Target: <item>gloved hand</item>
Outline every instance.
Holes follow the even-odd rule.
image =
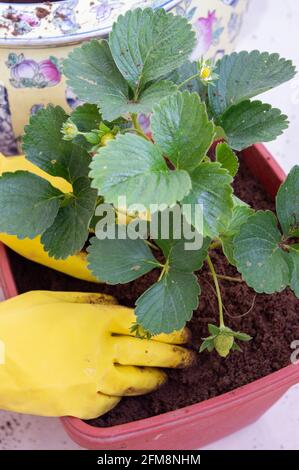
[[[102,294],[48,292],[36,291],[24,294],[1,303],[0,308],[0,339],[3,343],[5,352],[4,363],[0,365],[0,408],[18,412],[48,416],[61,416],[70,415],[85,419],[90,419],[102,415],[117,405],[122,396],[131,396],[145,394],[159,387],[166,379],[165,373],[157,369],[162,367],[181,368],[189,366],[193,360],[193,353],[177,345],[186,343],[188,336],[187,329],[168,335],[161,335],[150,340],[136,338],[130,332],[130,328],[136,320],[133,310],[117,305],[113,298]]]
[[[87,257],[86,252],[81,252],[69,257],[65,260],[57,260],[50,257],[44,249],[39,236],[32,240],[27,238],[22,240],[13,235],[9,235],[4,233],[0,233],[0,241],[17,253],[30,260],[51,268],[68,275],[85,281],[97,283],[99,282],[92,274],[88,268]],[[23,156],[6,157],[0,154],[0,176],[4,173],[9,172],[13,172],[21,170],[33,173],[49,181],[55,187],[64,192],[72,192],[72,185],[62,178],[58,177],[54,177],[48,174],[30,162]]]

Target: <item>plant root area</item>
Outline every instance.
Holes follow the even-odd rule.
[[[236,331],[245,332],[253,337],[252,342],[240,344],[243,352],[232,352],[227,359],[220,358],[215,351],[211,353],[205,352],[198,355],[196,364],[187,370],[167,370],[168,380],[166,384],[156,391],[145,396],[124,398],[116,408],[100,418],[89,421],[92,426],[105,427],[117,425],[149,417],[197,403],[227,392],[270,374],[290,364],[292,351],[291,343],[299,338],[299,301],[290,290],[274,295],[258,295],[244,284],[220,280],[225,312],[225,324]],[[149,286],[153,281],[157,280],[158,273],[154,272],[128,285],[116,286],[99,286],[76,280],[26,260],[10,251],[10,258],[19,293],[31,290],[45,290],[103,292],[114,295],[122,305],[133,307],[136,300]],[[202,290],[199,307],[189,325],[192,335],[192,341],[189,347],[198,351],[203,338],[209,336],[208,323],[218,324],[218,308],[213,283],[206,264],[198,274]],[[268,198],[260,184],[252,177],[241,160],[241,168],[235,183],[235,194],[250,204],[255,209],[274,209],[273,201]],[[240,277],[235,268],[229,265],[219,249],[210,254],[218,274],[235,277]]]

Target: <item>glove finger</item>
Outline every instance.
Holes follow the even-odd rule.
[[[15,310],[19,307],[21,308],[25,305],[32,307],[39,305],[41,306],[47,304],[67,302],[68,303],[93,304],[112,305],[118,302],[111,296],[103,294],[91,293],[69,292],[43,291],[30,291],[0,303],[0,309],[7,311],[11,309]]]
[[[92,394],[86,394],[82,393],[79,397],[75,398],[74,403],[72,403],[72,397],[68,397],[69,403],[66,408],[68,413],[58,414],[58,416],[66,415],[75,417],[86,420],[93,419],[101,416],[105,414],[117,406],[121,399],[121,397],[117,396],[111,396],[98,392],[92,392]],[[64,401],[65,403],[65,396]]]
[[[126,366],[115,364],[109,373],[106,373],[102,380],[100,380],[98,388],[101,392],[108,395],[121,396],[136,396],[148,393],[156,389],[165,383],[167,377],[165,373],[154,368],[147,367],[143,368],[131,366]]]
[[[122,365],[128,365],[171,368],[184,368],[189,366],[193,363],[195,356],[193,352],[184,348],[177,346],[150,340],[126,337],[114,337],[114,358],[116,362]]]
[[[84,304],[117,304],[117,300],[112,296],[100,293],[92,293],[70,292],[50,292],[50,296],[52,297],[53,301]]]
[[[117,305],[117,300],[110,295],[96,293],[86,292],[55,292],[55,294],[59,294],[59,299],[65,302],[80,304],[86,304],[113,305]]]
[[[189,342],[191,338],[191,333],[189,329],[185,328],[179,331],[176,331],[170,334],[161,334],[153,337],[152,340],[160,342],[170,344],[175,344],[180,345],[185,344]]]
[[[112,308],[110,312],[111,318],[111,322],[110,329],[113,334],[123,335],[135,337],[135,333],[130,332],[131,327],[136,321],[136,317],[133,309],[128,308],[120,306],[116,307],[113,312]],[[170,334],[163,334],[152,337],[152,340],[170,344],[186,344],[190,340],[191,334],[187,327],[181,330],[174,332]]]

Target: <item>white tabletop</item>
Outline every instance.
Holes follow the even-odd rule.
[[[278,52],[285,57],[292,58],[299,68],[298,28],[299,20],[299,0],[252,0],[243,29],[242,37],[239,41],[238,49],[257,49]],[[242,450],[258,449],[289,450],[299,450],[299,385],[291,390],[268,412],[257,422],[239,432],[209,446],[208,449]],[[0,412],[0,449],[80,449],[65,435],[59,420],[17,415],[5,412]],[[286,172],[299,161],[299,77],[292,82],[266,94],[262,99],[280,108],[290,117],[291,124],[289,130],[282,136],[268,146]]]

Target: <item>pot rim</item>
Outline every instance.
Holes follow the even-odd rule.
[[[153,431],[162,427],[164,431],[175,423],[176,426],[180,426],[185,420],[190,421],[190,419],[198,417],[203,418],[226,411],[228,407],[232,407],[241,402],[255,399],[266,394],[269,390],[282,388],[289,385],[290,386],[295,385],[299,379],[299,364],[295,365],[290,365],[259,379],[231,391],[198,403],[172,411],[146,418],[119,425],[102,428],[92,426],[79,418],[71,417],[61,417],[60,419],[65,427],[73,432],[78,433],[92,439],[104,439],[106,443],[112,440],[126,438],[136,433]]]
[[[93,4],[89,10],[86,9],[86,0],[62,0],[58,2],[38,3],[5,3],[0,1],[0,23],[7,25],[0,28],[5,34],[0,36],[0,48],[39,48],[71,45],[95,38],[106,38],[112,29],[112,25],[118,16],[131,9],[127,1],[120,1],[119,9],[116,2],[115,14],[105,20],[97,19],[96,15],[93,11],[93,8],[102,4]],[[40,24],[28,27],[31,29],[18,35],[14,32],[14,26],[16,23],[4,16],[9,8],[13,9],[17,13],[21,14],[27,13],[33,15]],[[67,8],[71,11],[75,10],[76,17],[73,32],[64,32],[59,25],[59,17],[63,19],[63,13],[58,13],[62,7]],[[163,8],[168,11],[174,8],[181,0],[161,0],[160,4],[152,8]],[[132,7],[150,7],[154,1],[150,0],[135,1],[130,2]],[[43,18],[38,18],[35,13],[37,8],[48,9],[50,14]],[[44,36],[45,29],[50,23],[53,27],[51,33],[49,31],[48,36]],[[55,20],[58,21],[57,27],[55,25]],[[100,27],[101,20],[104,26]],[[77,3],[71,4],[72,1]]]

